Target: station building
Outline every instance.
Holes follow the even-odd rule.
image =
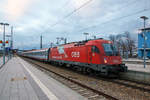
[[[139,58],[143,58],[144,56],[144,29],[141,29],[141,31],[138,35],[138,56]],[[145,57],[150,59],[150,28],[145,28],[145,35],[146,49],[146,56],[148,57]]]

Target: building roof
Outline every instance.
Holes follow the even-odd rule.
[[[146,28],[145,29],[146,30],[150,30],[150,27]],[[142,29],[139,30],[145,31],[144,30],[144,29],[143,27]]]

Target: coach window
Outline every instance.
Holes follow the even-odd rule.
[[[92,46],[92,52],[96,53],[100,53],[99,49],[95,46]]]

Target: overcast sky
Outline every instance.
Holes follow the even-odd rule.
[[[35,0],[0,0],[0,22],[6,22],[10,24],[6,29],[6,34],[10,34],[10,26],[14,27],[14,47],[17,48],[24,49],[39,48],[40,39],[40,35],[43,34],[43,41],[44,47],[48,47],[50,45],[50,41],[56,43],[56,37],[66,37],[68,42],[77,41],[85,39],[84,32],[90,33],[91,34],[87,37],[91,39],[94,34],[98,37],[102,37],[108,39],[109,34],[120,34],[128,30],[136,39],[139,27],[140,29],[143,25],[143,21],[139,17],[144,15],[150,18],[150,4],[150,0],[90,0]],[[2,37],[3,27],[0,25],[0,40]],[[77,11],[73,13],[68,17],[64,17],[66,16],[77,9]],[[147,22],[147,26],[150,25],[150,19]]]

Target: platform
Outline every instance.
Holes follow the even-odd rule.
[[[130,62],[132,61],[136,62],[134,61],[139,62],[143,62],[143,59],[131,58],[127,58],[129,59],[123,59],[123,61],[130,61]],[[150,62],[150,59],[149,59],[147,60],[146,61],[146,62]]]
[[[30,64],[22,59],[18,57],[14,57],[6,63],[0,70],[0,100],[88,100],[79,94],[62,84],[57,81],[49,76],[43,72],[34,67]]]
[[[123,59],[123,61],[126,65],[127,67],[128,65],[128,70],[142,72],[146,72],[150,73],[150,63],[149,65],[150,61],[150,60],[146,60],[147,64],[146,63],[146,68],[144,68],[143,61],[142,59],[132,58],[128,58],[130,59]],[[136,64],[136,62],[137,62],[137,63]]]
[[[1,56],[0,59],[0,68],[3,64],[3,56]],[[5,60],[6,63],[8,59],[8,58],[6,55]]]
[[[146,60],[147,64],[146,62],[146,68],[144,68],[143,61],[144,60],[138,59],[128,58],[130,59],[126,59],[124,60],[123,58],[123,61],[128,68],[128,71],[125,73],[121,73],[121,78],[129,80],[142,82],[145,83],[150,83],[150,63],[149,65],[150,61],[149,63],[150,60]]]
[[[145,72],[150,73],[150,65],[146,65],[146,67],[145,69],[143,64],[130,64],[126,63],[126,65],[128,68],[128,70],[141,72]]]

